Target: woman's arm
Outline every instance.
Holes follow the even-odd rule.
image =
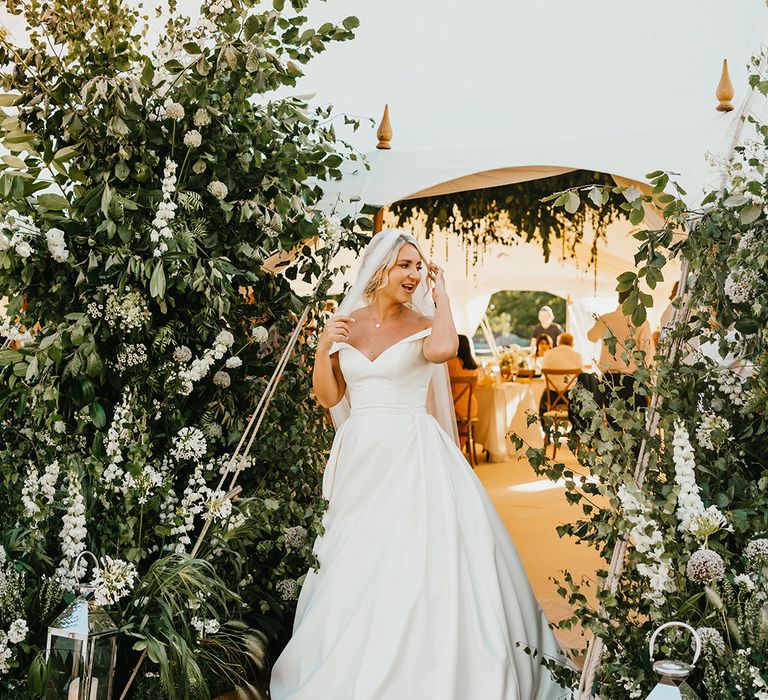
[[[345,342],[348,337],[350,324],[354,322],[354,318],[347,316],[337,316],[329,320],[318,339],[313,370],[313,390],[320,404],[327,409],[339,403],[346,392],[346,384],[340,369],[337,352],[331,357],[328,352],[335,342]]]
[[[430,363],[442,363],[456,356],[458,348],[458,335],[454,324],[444,280],[443,271],[436,265],[429,263],[429,278],[433,285],[433,298],[436,308],[431,334],[423,341],[423,355]]]

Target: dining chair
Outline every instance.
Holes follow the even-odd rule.
[[[466,449],[470,465],[473,469],[477,466],[476,448],[474,434],[475,428],[478,418],[471,415],[472,400],[474,389],[477,383],[477,378],[468,376],[450,377],[452,388],[461,386],[461,390],[453,398],[454,408],[456,415],[457,426],[461,435],[463,427],[466,438]],[[460,408],[459,404],[465,396],[466,398],[466,411]]]
[[[552,432],[554,433],[552,458],[555,459],[559,441],[558,434],[560,424],[570,424],[568,409],[569,401],[567,393],[576,381],[582,369],[546,369],[542,368],[542,372],[545,382],[544,394],[545,400],[545,410],[542,416],[544,420],[552,422]],[[549,435],[545,429],[545,453],[548,445]],[[562,378],[566,384],[553,381],[553,378]]]

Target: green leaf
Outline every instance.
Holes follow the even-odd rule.
[[[631,224],[636,225],[640,224],[644,219],[645,214],[644,210],[642,206],[633,206],[630,210],[629,215],[629,219]]]
[[[52,193],[47,193],[39,195],[38,200],[39,204],[46,209],[54,211],[59,211],[70,208],[70,204],[66,198],[60,195]]]
[[[4,155],[0,157],[3,163],[4,163],[10,167],[20,169],[26,169],[27,166],[25,162],[20,158],[11,154],[7,155]]]
[[[86,375],[92,378],[98,376],[101,372],[103,368],[103,363],[97,352],[92,352],[88,357],[86,365]]]
[[[24,356],[16,350],[7,349],[0,351],[0,366],[4,366],[17,363],[22,360]]]
[[[150,279],[150,295],[154,298],[160,298],[164,297],[166,289],[166,280],[164,272],[163,261],[161,260],[157,262],[157,263]]]
[[[108,184],[105,183],[101,198],[100,207],[103,214],[106,218],[109,218],[109,207],[112,200],[112,191]]]
[[[577,192],[572,190],[567,193],[564,205],[565,211],[571,214],[576,212],[579,208],[580,204],[580,198]]]
[[[0,94],[0,107],[9,107],[15,105],[19,95],[16,95],[5,93]]]
[[[78,151],[77,147],[73,146],[65,146],[57,151],[54,156],[52,160],[62,163],[66,162],[74,157],[78,155]]]
[[[101,404],[97,402],[92,402],[89,407],[89,415],[95,427],[102,430],[106,425],[106,414]]]
[[[745,225],[756,221],[760,216],[762,212],[762,207],[758,204],[753,204],[748,207],[746,207],[739,212],[739,217],[741,224]]]
[[[360,26],[360,20],[355,16],[349,16],[343,20],[342,24],[345,29],[350,30],[354,29]]]

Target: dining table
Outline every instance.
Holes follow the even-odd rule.
[[[538,412],[539,402],[544,390],[544,379],[536,377],[529,379],[521,379],[506,382],[498,381],[478,385],[475,390],[478,407],[478,420],[475,426],[474,439],[489,455],[490,461],[495,462],[505,461],[523,454],[528,447],[543,447],[543,434],[539,422],[528,425],[528,414]],[[517,433],[525,442],[519,451],[507,436],[510,433]]]

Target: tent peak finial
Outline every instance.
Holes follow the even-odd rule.
[[[391,141],[393,134],[392,128],[389,116],[388,104],[386,104],[382,118],[376,134],[379,141],[376,148],[380,150],[391,150]]]
[[[716,91],[716,97],[720,101],[716,109],[721,112],[729,112],[735,108],[731,102],[734,96],[734,89],[729,75],[728,68],[727,59],[723,59],[723,63],[720,81]]]

